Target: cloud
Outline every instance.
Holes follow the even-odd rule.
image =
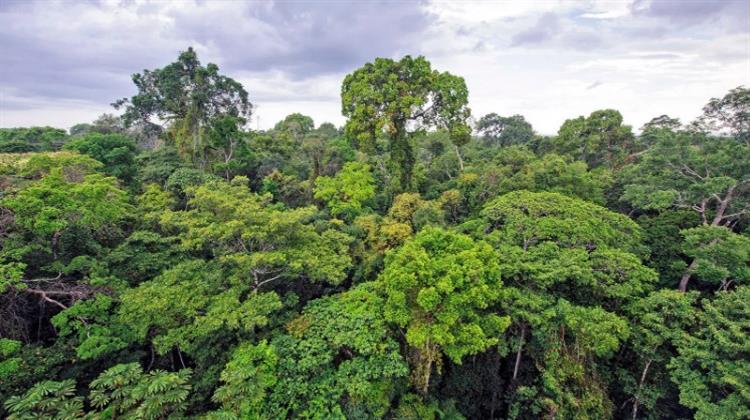
[[[658,18],[683,26],[688,26],[713,21],[723,21],[730,24],[731,28],[735,29],[748,28],[748,14],[750,14],[750,4],[745,0],[648,0],[636,0],[632,5],[632,11],[634,15]]]
[[[386,2],[348,3],[337,1],[309,2],[264,2],[196,1],[148,2],[114,1],[81,3],[59,2],[28,2],[6,1],[0,12],[0,45],[4,46],[0,59],[0,88],[5,98],[19,96],[50,100],[74,99],[105,103],[133,93],[129,75],[145,68],[160,67],[175,59],[179,51],[194,45],[203,62],[216,61],[225,73],[282,71],[295,80],[346,72],[377,56],[394,56],[409,52],[415,40],[431,22],[432,16],[415,1],[400,4]],[[1,102],[4,109],[13,108],[19,101],[8,99]]]
[[[511,43],[512,46],[519,46],[529,44],[540,44],[553,38],[558,32],[560,28],[558,17],[552,13],[544,13],[538,20],[534,26],[520,32],[513,36]]]
[[[318,122],[329,120],[341,125],[339,92],[342,78],[349,72],[378,56],[398,57],[404,54],[425,54],[436,69],[463,76],[469,87],[471,108],[477,117],[493,111],[503,115],[524,114],[540,133],[553,134],[565,119],[601,108],[620,108],[627,122],[637,127],[653,116],[668,113],[689,122],[709,99],[747,82],[750,71],[750,3],[746,1],[588,0],[577,2],[551,0],[522,2],[501,0],[456,2],[426,0],[422,2],[265,1],[259,2],[188,0],[169,2],[146,0],[108,0],[81,2],[0,0],[0,126],[51,124],[67,127],[109,111],[112,100],[135,94],[130,74],[146,69],[159,68],[176,59],[178,52],[193,45],[202,61],[218,63],[222,73],[241,81],[248,90],[263,128],[293,112],[307,113]]]
[[[351,3],[336,1],[318,2],[282,2],[260,3],[220,2],[212,3],[199,13],[182,8],[170,13],[175,22],[175,32],[182,38],[195,40],[218,51],[226,68],[255,71],[283,70],[297,77],[305,77],[351,70],[377,56],[389,56],[410,52],[417,39],[433,19],[417,2],[371,2]]]

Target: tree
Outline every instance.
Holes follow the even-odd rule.
[[[70,344],[75,346],[76,356],[83,360],[101,360],[106,356],[112,357],[135,341],[130,326],[117,322],[115,310],[117,303],[108,293],[96,293],[93,298],[78,301],[73,305],[52,317],[51,322],[55,328],[59,337],[72,339]]]
[[[746,145],[750,145],[750,89],[741,86],[731,90],[723,98],[712,98],[703,109],[703,115],[699,118],[698,122],[701,128],[727,134],[742,142]]]
[[[49,173],[0,201],[0,206],[12,212],[14,221],[0,251],[0,293],[6,292],[36,297],[41,303],[52,305],[57,308],[66,309],[77,301],[92,295],[96,288],[80,279],[80,271],[86,272],[93,261],[90,256],[96,256],[109,241],[121,235],[122,224],[129,218],[132,207],[129,203],[127,193],[118,188],[116,179],[96,173],[87,175],[59,167],[51,168]]]
[[[637,356],[637,364],[633,368],[632,378],[626,381],[626,392],[632,396],[631,419],[637,419],[639,410],[642,406],[652,413],[659,413],[658,401],[665,397],[669,389],[669,375],[665,368],[674,355],[673,346],[686,331],[693,325],[696,312],[694,306],[698,296],[696,292],[688,293],[662,289],[654,292],[629,306],[627,310],[631,315],[631,345]]]
[[[407,342],[413,349],[412,383],[423,395],[427,395],[433,364],[437,364],[438,373],[442,364],[441,358],[443,354],[459,365],[465,356],[478,353],[499,342],[498,336],[506,329],[510,321],[508,317],[498,316],[488,309],[501,298],[502,286],[496,254],[487,244],[473,241],[470,237],[434,228],[427,228],[405,243],[402,247],[386,256],[384,271],[377,281],[385,296],[385,319],[404,330]]]
[[[144,373],[139,363],[117,364],[100,374],[90,385],[91,392],[90,397],[92,406],[102,411],[101,415],[113,418],[120,417],[146,420],[166,418],[169,414],[179,414],[186,408],[187,398],[191,388],[189,380],[192,373],[190,369],[184,369],[177,372],[169,372],[158,370]]]
[[[431,69],[430,63],[423,57],[406,56],[399,61],[379,57],[372,63],[368,63],[345,77],[342,88],[342,113],[348,118],[345,128],[345,133],[363,149],[373,150],[378,137],[383,133],[388,137],[390,157],[394,172],[398,174],[397,191],[412,189],[412,178],[415,161],[415,154],[411,142],[414,126],[418,130],[431,127],[445,128],[449,131],[457,149],[470,138],[471,131],[466,122],[470,114],[468,107],[468,92],[463,79],[446,72],[441,73]]]
[[[673,288],[679,281],[688,265],[685,261],[687,257],[683,251],[685,249],[684,238],[680,231],[698,226],[701,222],[697,213],[691,210],[681,209],[679,210],[662,212],[654,215],[641,215],[636,219],[644,234],[644,245],[648,247],[650,251],[649,258],[644,262],[650,267],[656,269],[659,273],[659,288]]]
[[[123,293],[116,321],[125,325],[133,332],[135,341],[151,341],[157,353],[165,354],[171,351],[184,352],[195,358],[201,357],[211,345],[221,345],[213,340],[231,342],[252,333],[258,328],[268,324],[271,315],[283,306],[276,292],[264,292],[253,290],[253,284],[247,281],[242,271],[213,262],[209,263],[198,260],[192,260],[174,266],[153,279]],[[179,363],[184,366],[184,359]]]
[[[566,120],[558,131],[558,136],[552,140],[553,150],[563,154],[569,154],[575,159],[585,161],[590,168],[604,166],[610,169],[618,168],[623,162],[624,158],[634,150],[634,137],[630,126],[623,125],[623,117],[618,111],[609,109],[592,112],[588,117],[581,116],[575,119]]]
[[[718,284],[720,289],[726,290],[731,284],[744,284],[750,280],[750,238],[735,233],[725,227],[707,226],[701,226],[681,231],[685,238],[684,253],[695,261],[689,269],[689,274],[697,276],[701,281],[709,282],[714,285]]]
[[[350,218],[362,211],[364,204],[375,196],[374,180],[371,174],[369,165],[359,162],[351,162],[344,165],[341,171],[334,177],[318,177],[315,184],[315,198],[325,201],[330,209],[333,216],[343,215]]]
[[[344,280],[351,261],[347,251],[350,237],[333,229],[319,230],[309,222],[316,209],[310,207],[287,210],[271,203],[268,195],[261,196],[248,191],[247,179],[236,178],[230,183],[220,180],[187,189],[187,211],[165,210],[160,219],[162,229],[175,234],[186,261],[163,272],[157,277],[123,293],[120,314],[122,321],[132,326],[140,340],[152,339],[157,351],[163,354],[176,347],[195,357],[203,357],[212,346],[221,346],[221,340],[232,342],[254,333],[255,329],[267,325],[271,315],[282,307],[281,299],[273,289],[286,287],[286,282],[307,281],[337,284]]]
[[[225,366],[221,374],[222,385],[215,392],[212,399],[216,402],[221,404],[224,410],[236,416],[263,418],[263,413],[259,409],[262,405],[269,392],[269,388],[273,387],[277,382],[278,357],[275,352],[273,347],[264,340],[255,345],[249,342],[244,343],[234,350],[231,360]]]
[[[75,381],[70,379],[58,382],[54,381],[46,381],[36,384],[21,396],[14,396],[5,401],[4,406],[10,413],[8,420],[20,420],[40,418],[46,418],[58,420],[70,420],[83,417],[83,398],[75,396]]]
[[[526,145],[530,143],[534,136],[532,126],[520,115],[515,115],[508,117],[503,117],[491,112],[478,120],[476,128],[483,137],[486,144],[503,147],[513,145]]]
[[[656,279],[656,273],[642,265],[638,257],[645,252],[640,243],[641,229],[628,218],[591,203],[556,193],[517,191],[500,196],[486,205],[479,220],[465,223],[465,227],[494,246],[499,257],[499,267],[504,280],[506,292],[498,307],[513,319],[504,342],[510,343],[503,352],[514,351],[512,374],[508,390],[511,401],[509,412],[514,415],[607,418],[613,409],[600,369],[630,334],[624,308],[649,292]]]
[[[311,117],[298,113],[294,113],[285,117],[284,120],[280,121],[274,126],[274,130],[285,134],[291,136],[294,141],[299,144],[306,135],[313,131],[314,127],[314,122]]]
[[[124,126],[121,118],[112,114],[104,113],[91,123],[85,123],[77,124],[70,128],[69,131],[70,136],[75,137],[83,136],[89,134],[95,133],[102,134],[118,134],[127,135],[128,131]]]
[[[67,150],[73,150],[79,153],[90,156],[104,164],[104,172],[121,180],[125,183],[131,183],[136,175],[135,158],[137,152],[135,143],[130,139],[120,134],[102,134],[94,133],[77,138],[67,143],[63,148]]]
[[[629,169],[625,176],[627,180],[622,200],[629,202],[639,208],[650,210],[662,210],[675,207],[693,210],[699,215],[704,226],[733,226],[737,220],[750,211],[750,147],[730,139],[710,139],[701,134],[682,132],[663,131],[661,137],[652,147],[642,154],[640,162]],[[695,259],[685,271],[678,286],[679,290],[685,291],[697,263]]]
[[[0,153],[12,153],[35,152],[59,150],[62,145],[66,142],[68,137],[65,130],[49,127],[30,127],[28,128],[0,128]]]
[[[746,334],[750,320],[750,287],[742,286],[735,290],[718,292],[715,299],[702,301],[703,310],[697,313],[698,326],[691,333],[682,335],[676,342],[678,355],[669,364],[672,374],[672,379],[679,388],[681,403],[695,411],[695,419],[736,419],[750,417],[750,349],[750,335]]]
[[[309,223],[316,210],[313,206],[284,211],[270,204],[270,196],[253,194],[247,187],[247,178],[235,177],[230,184],[222,181],[212,182],[188,190],[188,211],[165,211],[161,221],[165,228],[175,229],[185,250],[220,259],[225,262],[235,264],[247,277],[254,290],[273,281],[302,275],[313,281],[324,281],[334,284],[340,283],[345,277],[344,272],[351,262],[348,253],[349,236],[331,229],[319,232]]]
[[[606,172],[598,171],[589,171],[585,163],[578,161],[571,161],[567,158],[555,154],[549,153],[520,166],[517,171],[511,174],[508,167],[504,168],[509,175],[501,179],[496,192],[497,195],[516,190],[541,191],[557,192],[596,203],[601,205],[605,203],[604,190],[608,185],[609,178]],[[509,162],[505,165],[514,165]]]
[[[384,418],[401,380],[408,372],[396,341],[390,337],[388,327],[382,312],[383,300],[376,292],[373,283],[364,283],[348,291],[310,301],[300,315],[286,324],[286,331],[278,336],[269,344],[262,341],[255,345],[246,342],[238,348],[222,373],[223,386],[216,391],[214,398],[226,410],[241,418]]]
[[[246,135],[239,129],[244,123],[244,119],[230,116],[222,116],[214,119],[211,123],[209,133],[210,147],[219,157],[220,161],[214,164],[214,171],[219,172],[223,172],[225,178],[228,182],[240,168],[246,163],[249,158],[249,152],[246,142]]]
[[[176,149],[172,147],[166,146],[156,150],[143,152],[136,157],[136,161],[138,169],[138,178],[141,184],[157,184],[163,188],[172,173],[184,165]]]
[[[229,77],[220,75],[218,66],[212,63],[202,66],[195,51],[190,47],[187,51],[181,52],[177,61],[160,69],[146,70],[138,74],[134,74],[132,79],[138,90],[137,94],[129,99],[123,98],[113,104],[117,109],[124,108],[123,121],[128,128],[135,123],[141,124],[153,132],[162,133],[165,129],[158,123],[163,121],[169,124],[176,142],[180,149],[202,167],[207,165],[207,129],[215,118],[227,116],[245,119],[249,119],[252,109],[247,92],[240,83]]]
[[[131,208],[126,192],[118,188],[116,179],[98,174],[85,175],[82,179],[67,179],[61,168],[53,168],[50,173],[39,180],[22,189],[17,193],[3,199],[0,204],[14,213],[16,226],[36,236],[56,260],[59,249],[59,241],[65,230],[75,225],[82,225],[94,230],[109,227],[116,227],[118,223],[126,219]]]

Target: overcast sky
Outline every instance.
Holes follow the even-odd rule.
[[[436,69],[463,76],[469,86],[471,110],[476,118],[490,112],[524,115],[539,133],[554,134],[565,119],[587,114],[599,108],[620,109],[628,123],[637,128],[651,118],[665,113],[687,122],[696,117],[707,100],[740,85],[750,85],[750,0],[554,1],[541,0],[465,2],[441,1],[274,1],[251,2],[194,0],[152,2],[135,0],[69,2],[0,0],[0,123],[2,127],[48,125],[64,128],[94,119],[103,112],[112,112],[111,101],[136,93],[129,76],[133,73],[163,66],[175,60],[179,52],[193,45],[202,61],[218,63],[221,72],[242,82],[257,108],[251,126],[267,128],[292,111],[311,115],[317,123],[328,121],[342,125],[339,97],[341,80],[349,72],[378,56],[426,55]]]

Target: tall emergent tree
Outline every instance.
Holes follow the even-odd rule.
[[[740,219],[750,213],[750,146],[741,141],[740,134],[735,132],[735,138],[712,138],[703,133],[662,129],[655,133],[654,144],[642,154],[640,162],[628,170],[625,175],[628,180],[622,199],[641,209],[654,210],[663,210],[673,207],[695,211],[700,217],[704,226],[733,228]],[[682,291],[686,290],[690,279],[700,268],[698,259],[694,259],[684,273],[678,287]],[[700,241],[707,245],[716,245],[723,233],[722,229],[707,229],[704,233],[714,232],[715,239]],[[706,108],[710,111],[702,117],[709,118],[714,111],[710,103]]]
[[[709,102],[703,109],[703,114],[699,120],[699,124],[702,128],[719,132],[723,134],[732,136],[750,146],[750,89],[743,86],[739,86],[731,91],[721,98],[712,98]]]
[[[533,139],[534,133],[531,124],[527,122],[522,115],[515,115],[508,117],[503,117],[495,113],[490,113],[479,119],[476,127],[487,145],[503,146],[508,146],[516,144],[520,145],[527,144]]]
[[[585,161],[590,168],[602,166],[612,169],[620,166],[623,162],[624,158],[634,150],[634,136],[630,126],[623,124],[623,117],[619,111],[611,109],[593,111],[588,117],[581,116],[577,118],[566,120],[560,128],[557,136],[553,141],[553,149],[559,153],[568,154],[576,159]]]
[[[112,103],[115,108],[124,108],[123,120],[126,125],[140,124],[152,132],[163,133],[165,128],[169,128],[181,150],[202,167],[206,165],[207,129],[213,119],[226,116],[237,117],[242,122],[251,116],[252,105],[248,98],[248,93],[240,83],[229,77],[219,74],[219,67],[212,63],[202,66],[196,53],[191,47],[180,54],[177,61],[160,69],[148,70],[133,75],[133,80],[139,92],[130,99],[124,98]]]
[[[404,191],[412,188],[412,176],[416,157],[411,139],[415,132],[431,127],[447,129],[456,147],[456,151],[470,139],[471,130],[467,123],[470,112],[468,105],[468,92],[464,79],[449,73],[432,70],[430,63],[422,56],[414,58],[408,55],[398,61],[379,57],[345,77],[342,88],[342,114],[348,118],[345,129],[346,134],[365,150],[373,150],[379,135],[384,134],[388,140],[393,172],[398,173],[398,190]]]

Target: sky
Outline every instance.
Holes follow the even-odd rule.
[[[741,85],[750,86],[750,0],[498,1],[260,1],[180,0],[170,1],[110,0],[73,2],[0,0],[0,127],[43,125],[66,128],[81,122],[90,122],[103,113],[116,113],[109,103],[136,93],[130,76],[145,69],[159,68],[175,60],[180,52],[194,46],[202,63],[215,62],[222,73],[243,83],[255,107],[251,128],[267,129],[290,113],[299,112],[313,117],[317,124],[327,121],[343,125],[339,93],[344,76],[376,57],[399,58],[406,54],[427,56],[435,69],[464,77],[468,85],[470,105],[474,119],[491,112],[503,115],[522,114],[540,134],[554,134],[565,120],[605,108],[616,108],[635,129],[656,116],[667,114],[687,122],[698,116],[707,101]]]

